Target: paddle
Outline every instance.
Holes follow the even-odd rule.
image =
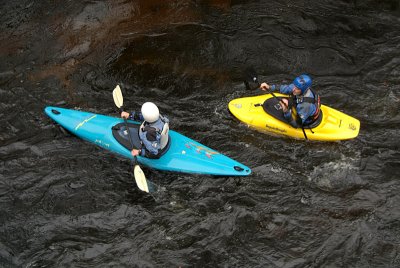
[[[134,156],[134,175],[136,183],[139,189],[143,191],[148,193],[157,191],[157,186],[153,183],[151,181],[147,180],[144,173],[140,167],[138,163],[137,158],[138,157]],[[121,113],[123,110],[123,96],[120,88],[118,84],[113,91],[113,97],[115,105],[119,108]],[[125,117],[124,120],[125,126],[128,132],[129,140],[131,145],[131,149],[135,148],[134,147],[129,127],[128,126],[127,120]]]
[[[254,68],[252,67],[248,67],[245,72],[245,76],[246,80],[244,82],[247,90],[252,90],[259,89],[261,84],[258,81],[258,76]],[[274,98],[280,102],[282,101],[271,91],[268,92],[274,97]],[[253,88],[250,87],[250,82],[258,84],[257,85],[257,86]],[[282,104],[284,104],[286,108],[288,108],[286,104],[284,103]]]
[[[244,82],[247,90],[253,90],[260,87],[261,84],[258,81],[258,76],[254,68],[252,67],[248,67],[245,71],[245,80]],[[279,102],[281,102],[282,101],[271,91],[267,91]],[[308,140],[308,138],[307,136],[303,125],[301,125],[301,126],[305,139]],[[257,87],[253,88],[250,87],[250,82],[252,83],[256,83],[257,85]],[[283,102],[282,102],[285,106],[287,110],[288,108],[288,106]]]

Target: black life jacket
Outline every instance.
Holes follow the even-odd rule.
[[[289,106],[290,108],[294,106],[295,107],[299,104],[304,102],[313,104],[316,106],[316,110],[313,115],[309,116],[306,120],[313,120],[309,123],[315,122],[313,121],[317,120],[320,115],[321,112],[320,107],[321,105],[320,100],[320,96],[310,88],[308,89],[313,93],[314,97],[305,97],[303,96],[299,97],[295,95],[292,95],[292,98],[290,99]]]

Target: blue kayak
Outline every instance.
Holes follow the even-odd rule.
[[[158,159],[151,159],[139,156],[137,158],[138,162],[144,165],[155,169],[168,171],[225,176],[248,176],[251,172],[250,168],[195,141],[172,130],[169,130],[169,142],[163,155]],[[56,122],[71,133],[85,140],[130,159],[134,159],[130,152],[131,147],[128,134],[123,119],[87,112],[50,106],[45,108],[45,113]],[[130,130],[133,144],[135,148],[140,148],[140,141],[138,135],[139,122],[132,121],[128,120],[128,126]]]

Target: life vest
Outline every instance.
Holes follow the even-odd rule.
[[[161,151],[166,147],[168,143],[169,137],[168,132],[169,134],[169,125],[166,121],[164,117],[160,114],[160,120],[154,123],[149,123],[145,121],[142,123],[139,129],[139,134],[147,131],[146,135],[152,136],[153,140],[151,141],[156,141],[156,134],[160,134],[160,142],[159,140],[160,146],[160,151]],[[161,126],[161,123],[163,123],[163,126]]]
[[[288,105],[291,107],[295,107],[299,104],[305,102],[314,104],[316,108],[316,110],[313,115],[309,116],[306,120],[313,120],[309,123],[315,122],[313,121],[317,120],[321,113],[320,106],[321,106],[319,94],[315,93],[310,87],[309,90],[313,93],[314,97],[307,97],[303,96],[303,95],[299,97],[300,96],[293,95],[291,99],[291,103]]]
[[[163,129],[161,133],[160,144],[161,150],[162,150],[167,146],[169,139],[169,123],[165,123]]]

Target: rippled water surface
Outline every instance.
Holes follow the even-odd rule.
[[[400,267],[400,182],[399,124],[400,120],[400,3],[394,0],[248,1],[152,1],[18,1],[2,1],[0,7],[0,267]],[[205,176],[163,172],[144,168],[147,177],[163,188],[152,196],[137,190],[129,161],[63,132],[43,112],[44,106],[53,105],[118,116],[110,93],[117,83],[122,87],[126,106],[133,110],[146,101],[154,101],[171,121],[171,128],[235,159],[252,168],[252,176],[242,178]],[[245,91],[243,84],[243,70],[250,65],[255,67],[261,80],[273,83],[290,82],[293,77],[304,72],[311,74],[324,103],[361,120],[361,130],[357,139],[332,143],[299,141],[260,133],[235,120],[227,110],[228,101],[240,97],[261,94],[257,91]]]

